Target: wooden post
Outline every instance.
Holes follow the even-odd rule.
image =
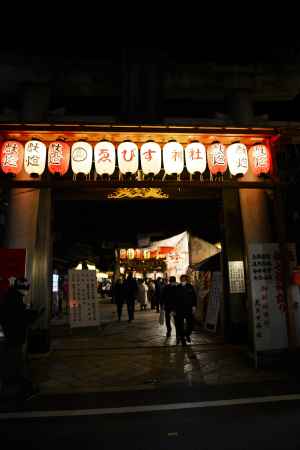
[[[276,207],[276,227],[278,235],[278,240],[280,249],[280,253],[282,272],[282,277],[285,299],[287,308],[287,312],[286,316],[287,320],[288,344],[289,351],[293,352],[297,349],[296,329],[295,318],[293,306],[293,300],[289,294],[290,276],[291,278],[290,269],[290,264],[288,252],[286,224],[286,216],[284,204],[284,194],[279,186],[276,186],[274,193],[274,204]]]

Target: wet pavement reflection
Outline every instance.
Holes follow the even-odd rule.
[[[69,393],[143,389],[152,389],[165,387],[188,386],[274,381],[288,381],[289,375],[286,370],[255,369],[251,360],[246,356],[246,348],[242,346],[225,345],[221,336],[212,335],[196,327],[192,337],[192,343],[185,347],[176,344],[175,328],[173,327],[171,338],[166,338],[166,328],[158,323],[158,313],[150,311],[136,311],[133,323],[128,323],[126,309],[121,323],[117,321],[115,306],[110,304],[100,305],[101,323],[99,328],[70,329],[68,324],[53,323],[51,329],[51,352],[47,355],[32,355],[30,361],[33,380],[38,383],[42,393]]]

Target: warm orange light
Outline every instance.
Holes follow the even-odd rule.
[[[23,166],[24,152],[24,147],[20,142],[16,141],[7,141],[2,144],[1,153],[1,165],[2,171],[6,174],[10,173],[16,175],[21,172]]]
[[[50,144],[48,150],[48,168],[51,174],[55,174],[64,175],[68,172],[70,157],[70,146],[66,142],[62,141],[55,141]]]
[[[226,172],[227,168],[227,159],[225,151],[225,146],[218,142],[217,142],[210,144],[207,150],[207,157],[208,165],[210,172],[212,175],[223,174]]]
[[[259,176],[263,174],[268,174],[270,171],[272,162],[270,148],[263,144],[256,144],[250,148],[249,153],[250,164],[252,171],[255,176]]]

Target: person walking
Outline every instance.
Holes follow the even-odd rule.
[[[162,292],[161,304],[161,308],[164,310],[165,314],[165,321],[167,330],[166,337],[170,337],[172,332],[171,319],[171,311],[174,310],[174,306],[176,301],[176,297],[178,288],[176,281],[176,277],[174,276],[170,276],[168,285],[166,284]]]
[[[144,280],[139,280],[138,285],[137,296],[137,300],[140,305],[141,312],[142,310],[146,310],[148,303],[148,297],[147,295],[148,291],[148,287]]]
[[[162,293],[164,285],[161,277],[158,277],[155,283],[155,308],[157,313],[161,312],[160,311],[160,308],[162,296]]]
[[[28,370],[26,362],[26,349],[28,330],[29,326],[36,320],[41,312],[35,311],[28,307],[23,300],[29,289],[29,284],[26,278],[20,278],[15,280],[13,285],[9,287],[0,305],[0,321],[3,331],[5,339],[4,348],[4,361],[2,361],[2,379],[4,387],[12,385],[17,386],[17,399],[22,401],[30,398],[34,395],[38,393],[38,389],[33,384],[28,375]]]
[[[123,305],[124,303],[124,287],[123,278],[121,277],[116,280],[116,282],[113,291],[113,300],[117,307],[117,311],[118,321],[121,321]]]
[[[187,275],[181,275],[180,279],[180,283],[177,287],[174,305],[173,310],[175,315],[176,337],[177,335],[176,341],[178,345],[180,342],[185,346],[187,342],[191,343],[191,334],[193,330],[194,320],[194,315],[196,311],[197,300],[195,291],[193,286],[188,281]]]
[[[129,324],[133,319],[134,321],[134,314],[135,302],[137,294],[137,283],[135,279],[133,277],[131,271],[124,282],[124,297],[126,301],[127,305],[128,315],[128,320]]]
[[[150,279],[148,283],[148,301],[150,304],[151,311],[155,309],[155,285],[154,281]]]

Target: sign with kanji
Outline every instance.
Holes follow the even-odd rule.
[[[249,244],[249,269],[253,316],[254,338],[255,347],[256,351],[278,350],[287,348],[288,344],[286,311],[287,307],[285,301],[282,275],[279,244],[275,243],[264,243],[260,244]]]
[[[229,279],[230,293],[245,293],[245,284],[244,269],[244,265],[243,261],[229,261],[228,265],[229,267]]]
[[[70,327],[78,327],[99,326],[99,310],[97,300],[97,286],[96,271],[92,270],[73,270],[68,271],[69,289],[69,307],[70,313],[69,315]]]

